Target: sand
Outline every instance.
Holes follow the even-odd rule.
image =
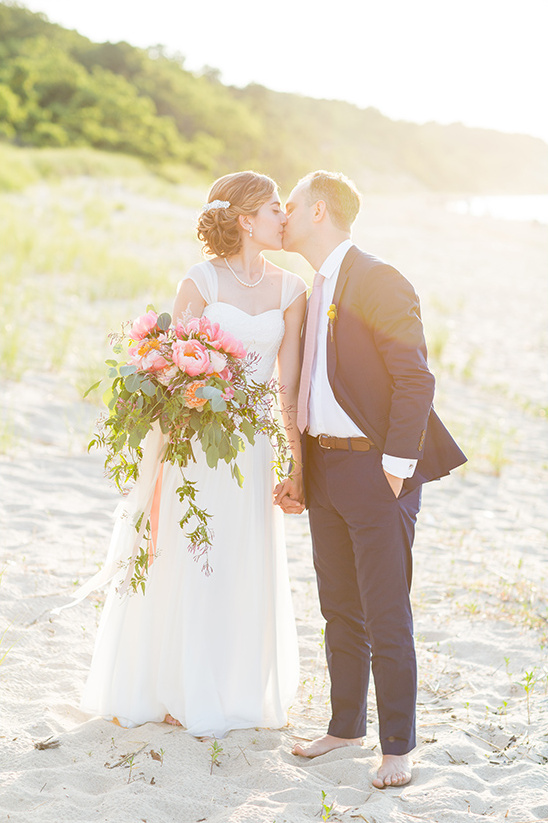
[[[336,751],[309,762],[290,754],[293,743],[325,732],[329,691],[306,515],[286,518],[290,570],[301,650],[301,683],[286,729],[254,729],[229,733],[214,764],[210,744],[197,741],[180,729],[150,723],[130,731],[81,712],[77,706],[89,663],[103,596],[99,594],[56,617],[49,610],[64,603],[76,584],[95,572],[105,552],[117,496],[102,475],[102,456],[85,448],[98,409],[82,401],[63,373],[44,372],[33,362],[20,381],[2,380],[2,410],[9,415],[12,443],[0,458],[2,522],[0,606],[0,679],[0,821],[59,823],[195,823],[298,823],[321,820],[376,823],[463,823],[482,819],[513,822],[548,819],[548,597],[546,577],[546,500],[548,467],[546,354],[548,349],[546,283],[546,227],[448,213],[443,197],[415,195],[402,198],[375,197],[367,202],[355,235],[362,246],[392,261],[413,281],[422,297],[424,319],[438,381],[437,409],[471,457],[468,467],[425,489],[415,549],[414,601],[419,670],[418,742],[412,783],[399,789],[375,790],[370,783],[379,755],[373,691],[370,702],[370,726],[364,747]],[[35,189],[20,196],[32,203]],[[158,202],[151,198],[150,213],[158,210]],[[36,749],[43,740],[58,745]]]

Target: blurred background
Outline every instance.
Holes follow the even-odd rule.
[[[462,399],[462,385],[474,382],[481,411],[494,395],[518,396],[521,406],[546,409],[548,381],[540,359],[546,352],[545,228],[548,216],[548,127],[540,81],[548,75],[548,53],[544,45],[548,8],[543,0],[498,3],[493,0],[341,1],[330,7],[311,2],[256,3],[246,7],[213,0],[206,5],[159,0],[146,4],[97,0],[91,4],[60,0],[0,2],[0,298],[3,308],[0,368],[8,399],[17,383],[57,382],[77,397],[102,374],[109,351],[107,334],[151,304],[170,311],[178,281],[202,253],[195,237],[195,219],[213,179],[224,173],[250,167],[275,177],[285,196],[300,176],[317,167],[342,171],[354,179],[364,195],[364,205],[355,229],[356,242],[399,267],[420,292],[431,360],[438,376],[438,398]],[[1,449],[12,448],[21,425],[10,401],[4,400]],[[272,254],[278,263],[309,277],[308,265],[297,255]],[[508,427],[501,424],[500,440],[507,443]],[[448,411],[462,427],[462,412]]]

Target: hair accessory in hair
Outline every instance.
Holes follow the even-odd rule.
[[[228,201],[224,201],[216,199],[212,201],[205,204],[202,209],[202,212],[207,212],[214,209],[221,208],[228,208],[232,204]]]

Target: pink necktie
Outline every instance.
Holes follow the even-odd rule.
[[[308,407],[312,368],[315,354],[321,297],[321,288],[325,277],[318,272],[314,278],[312,291],[309,299],[305,335],[299,392],[297,406],[297,426],[300,432],[304,432],[308,425]]]

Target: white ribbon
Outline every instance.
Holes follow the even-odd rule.
[[[114,513],[115,523],[105,563],[102,569],[73,593],[71,602],[52,610],[54,615],[81,602],[92,592],[111,582],[116,575],[125,570],[125,564],[129,560],[127,570],[117,590],[121,597],[127,590],[134,571],[135,561],[139,553],[141,542],[151,510],[157,480],[166,444],[165,436],[156,422],[144,441],[143,455],[139,468],[139,476],[132,490],[119,504]],[[139,530],[135,527],[142,517]]]

